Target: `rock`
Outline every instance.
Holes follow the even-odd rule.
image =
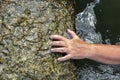
[[[49,40],[50,35],[55,34],[66,36],[66,29],[69,28],[73,30],[74,30],[74,2],[73,0],[22,0],[1,0],[0,3],[0,50],[1,50],[0,54],[2,54],[0,58],[2,60],[0,63],[0,80],[71,80],[69,79],[76,80],[77,78],[75,71],[77,69],[71,61],[63,62],[59,62],[58,63],[57,58],[63,55],[57,54],[51,54],[49,45],[50,39]]]

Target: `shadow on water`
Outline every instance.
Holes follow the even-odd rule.
[[[119,23],[120,19],[120,7],[119,3],[120,5],[120,0],[100,0],[100,3],[95,6],[94,10],[97,21],[96,26],[95,24],[96,29],[92,29],[95,31],[100,33],[102,37],[102,43],[107,44],[117,44],[115,43],[120,42],[120,21]],[[110,65],[98,63],[90,60],[85,59],[87,60],[75,60],[75,63],[78,68],[78,71],[77,71],[79,75],[80,80],[120,80],[120,65]],[[77,14],[83,12],[83,10],[85,10],[87,4],[94,1],[95,0],[76,0],[77,7],[76,5]],[[82,26],[82,25],[79,26],[80,32],[83,28],[84,29]],[[84,24],[86,25],[87,23],[84,23],[85,19],[83,19],[84,20],[82,24],[84,25]],[[83,16],[79,18],[85,18]],[[89,29],[89,25],[86,26],[88,26],[87,28]],[[80,34],[84,34],[84,31],[83,29],[83,32],[83,33]],[[81,13],[80,17],[82,15]],[[86,33],[89,34],[89,33],[90,32]],[[81,20],[83,20],[81,19],[79,19]]]

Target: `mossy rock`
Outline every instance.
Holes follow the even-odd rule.
[[[57,58],[63,55],[59,54],[54,54],[50,52],[50,45],[49,47],[50,38],[49,40],[50,35],[55,34],[64,35],[62,36],[67,36],[66,29],[68,28],[74,30],[74,12],[75,14],[74,7],[74,1],[72,0],[1,0],[0,3],[0,80],[77,80],[76,71],[75,73],[76,68],[72,62],[71,61],[63,62],[59,62],[58,63]]]

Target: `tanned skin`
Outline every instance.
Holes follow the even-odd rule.
[[[50,41],[52,42],[50,44],[51,47],[53,46],[61,46],[56,48],[55,47],[50,49],[52,50],[50,51],[53,52],[60,52],[62,55],[62,53],[66,53],[67,55],[58,58],[58,61],[65,61],[71,59],[85,59],[85,58],[93,60],[99,62],[107,64],[120,64],[120,46],[116,45],[112,45],[100,44],[93,44],[85,42],[76,35],[75,32],[74,32],[69,29],[67,30],[68,34],[72,36],[72,39],[69,39],[65,37],[58,35],[53,35],[49,37],[54,41]],[[56,41],[55,42],[54,40],[58,40]]]

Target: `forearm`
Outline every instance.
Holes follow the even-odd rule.
[[[92,47],[92,52],[90,57],[88,58],[99,62],[100,62],[108,64],[120,64],[120,46],[111,45],[97,44],[93,44]]]
[[[91,44],[87,43],[82,40],[72,31],[68,29],[67,31],[69,35],[70,34],[72,37],[72,39],[68,39],[62,36],[57,35],[53,35],[49,38],[51,38],[51,40],[56,40],[58,41],[53,41],[50,43],[50,46],[61,46],[58,48],[53,48],[52,47],[51,52],[57,52],[64,53],[68,54],[62,57],[58,58],[59,61],[63,61],[71,59],[82,59],[86,58],[100,62],[108,64],[120,64],[120,46],[111,45],[97,44]]]

